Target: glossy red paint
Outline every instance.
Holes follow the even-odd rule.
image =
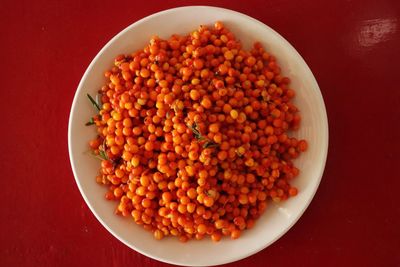
[[[318,81],[326,103],[330,126],[330,149],[325,173],[315,199],[298,223],[282,238],[266,249],[246,259],[225,266],[400,266],[400,201],[399,197],[400,179],[400,127],[400,77],[399,73],[400,51],[400,1],[393,0],[290,1],[286,0],[266,1],[108,1],[19,1],[3,0],[0,5],[1,38],[0,63],[2,82],[0,91],[1,137],[0,169],[1,175],[0,266],[168,266],[134,252],[112,237],[94,218],[79,193],[70,168],[67,147],[67,127],[70,105],[79,81],[89,63],[103,45],[118,32],[138,19],[158,11],[178,6],[198,4],[219,6],[243,12],[271,26],[291,42],[306,60]]]

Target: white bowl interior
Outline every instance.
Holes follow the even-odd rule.
[[[71,163],[77,184],[86,202],[99,221],[117,238],[128,246],[145,255],[161,261],[182,265],[200,266],[221,264],[241,259],[257,252],[271,244],[286,232],[298,220],[313,198],[323,173],[327,154],[328,142],[328,126],[325,106],[318,86],[312,73],[302,58],[288,42],[272,29],[258,21],[240,13],[225,9],[210,7],[184,7],[164,11],[145,18],[131,25],[111,40],[99,53],[87,69],[78,87],[72,106],[69,124],[69,150]],[[223,21],[235,34],[248,49],[254,41],[260,41],[269,52],[276,56],[284,74],[290,77],[296,93],[295,103],[301,109],[302,123],[300,130],[292,134],[296,137],[308,140],[310,149],[295,162],[301,173],[292,183],[300,189],[297,196],[279,204],[270,204],[266,212],[257,222],[255,228],[244,232],[239,240],[224,239],[218,243],[213,243],[210,239],[181,243],[174,238],[167,238],[161,241],[156,241],[151,234],[135,224],[132,220],[123,218],[113,213],[116,203],[104,200],[105,188],[96,184],[95,179],[100,165],[99,161],[88,154],[88,141],[95,136],[94,127],[88,127],[84,125],[94,113],[94,109],[87,100],[86,93],[94,94],[104,84],[103,72],[111,67],[115,55],[127,54],[143,47],[154,33],[165,39],[174,33],[185,34],[203,24],[212,24],[218,20]]]

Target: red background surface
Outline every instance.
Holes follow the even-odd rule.
[[[184,5],[197,4],[221,6],[243,12],[269,25],[289,40],[305,59],[314,73],[323,94],[327,108],[330,128],[330,144],[326,169],[319,189],[309,208],[295,226],[277,242],[257,254],[229,266],[400,266],[400,177],[399,173],[400,157],[400,73],[400,2],[396,0],[300,1],[279,0],[271,1],[156,1],[148,0],[139,2],[131,1],[20,1],[2,0],[0,4],[0,66],[1,82],[0,109],[1,113],[0,194],[0,266],[168,266],[137,253],[118,241],[100,225],[83,201],[74,180],[69,161],[67,145],[67,132],[69,111],[78,82],[92,59],[108,40],[128,25],[143,17],[161,10]]]

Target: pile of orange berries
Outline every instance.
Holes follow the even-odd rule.
[[[115,213],[132,217],[136,223],[153,232],[156,239],[172,235],[184,242],[191,238],[200,239],[210,235],[213,241],[219,241],[223,235],[238,238],[243,230],[252,228],[267,207],[269,201],[281,201],[297,194],[297,189],[289,183],[300,172],[291,161],[307,148],[307,142],[288,136],[288,131],[299,129],[300,117],[297,107],[290,101],[296,94],[289,86],[290,80],[283,76],[274,56],[265,51],[260,43],[255,43],[251,51],[245,51],[233,34],[219,21],[213,27],[201,26],[187,36],[172,35],[167,41],[154,36],[145,48],[132,54],[116,56],[113,69],[104,73],[108,81],[99,91],[102,103],[100,111],[93,119],[98,131],[98,137],[89,143],[95,154],[104,156],[97,182],[110,188],[105,197],[119,202]]]

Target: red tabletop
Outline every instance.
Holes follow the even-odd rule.
[[[82,198],[75,183],[69,161],[67,143],[68,117],[73,97],[79,81],[89,63],[106,42],[125,27],[139,19],[161,10],[183,5],[198,4],[219,6],[243,12],[271,26],[295,46],[311,68],[320,86],[327,108],[330,131],[329,153],[324,176],[315,198],[303,216],[292,229],[274,244],[253,256],[228,266],[400,266],[400,126],[400,66],[400,2],[396,0],[298,1],[277,0],[273,1],[92,1],[21,1],[3,0],[0,4],[1,106],[1,140],[0,167],[1,175],[0,266],[164,266],[168,265],[143,256],[120,243],[95,219]]]

